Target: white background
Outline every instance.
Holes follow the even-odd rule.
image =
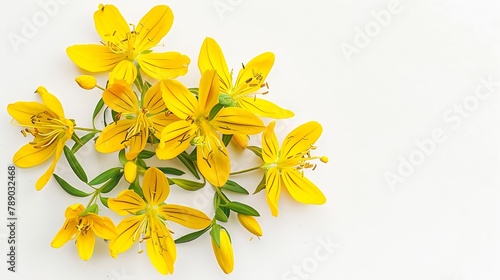
[[[329,156],[331,162],[305,174],[324,191],[329,201],[323,206],[298,205],[283,193],[278,219],[270,215],[263,193],[249,197],[232,195],[233,200],[247,201],[261,212],[262,239],[252,238],[233,218],[227,226],[232,236],[235,255],[235,271],[227,277],[217,266],[208,234],[191,243],[179,245],[174,275],[169,279],[381,279],[473,280],[500,278],[500,213],[499,202],[500,88],[497,84],[486,90],[480,79],[500,81],[500,1],[399,0],[398,12],[381,28],[372,15],[388,7],[390,0],[362,1],[267,1],[258,0],[150,1],[112,1],[130,23],[136,23],[154,4],[165,3],[171,7],[175,16],[174,25],[158,51],[175,50],[187,54],[192,61],[188,75],[180,79],[189,86],[197,86],[199,74],[196,64],[199,48],[206,35],[215,38],[224,50],[229,66],[235,70],[261,52],[270,51],[276,53],[276,63],[268,79],[271,91],[267,98],[297,113],[295,118],[277,123],[280,139],[299,124],[312,120],[321,122],[325,130],[317,145],[316,154]],[[0,141],[0,167],[7,182],[6,168],[16,150],[26,141],[5,111],[6,104],[21,100],[39,100],[33,91],[42,84],[61,99],[68,117],[75,118],[80,126],[89,126],[91,113],[100,91],[82,91],[72,80],[82,72],[66,57],[65,48],[73,44],[98,43],[100,39],[94,29],[92,16],[99,1],[69,1],[58,4],[58,9],[29,36],[22,35],[23,26],[44,11],[38,0],[4,2],[0,11],[1,71],[2,137]],[[3,260],[0,266],[0,279],[113,279],[120,280],[163,279],[150,264],[146,254],[138,255],[136,246],[116,259],[109,257],[105,244],[99,239],[91,261],[80,261],[72,241],[59,249],[50,248],[50,242],[64,222],[64,210],[69,204],[88,201],[67,196],[52,179],[40,193],[35,190],[34,183],[47,167],[48,163],[38,168],[18,170],[18,273],[9,273]],[[115,155],[98,155],[88,146],[77,155],[91,178],[117,161]],[[197,206],[209,214],[211,192],[188,193],[173,186],[168,202]],[[443,134],[441,143],[428,144],[428,155],[423,155],[416,143],[429,138],[436,129]],[[56,173],[83,189],[62,157]],[[252,192],[261,173],[236,178]],[[0,260],[6,259],[7,228],[0,225]],[[6,225],[6,187],[0,193],[0,220]],[[399,173],[400,165],[413,155],[413,172]],[[372,31],[369,44],[362,45],[358,29]],[[385,177],[389,172],[405,180],[391,187]],[[234,163],[233,170],[253,166],[240,155],[239,163]],[[13,33],[27,40],[17,46],[10,41]],[[347,45],[357,48],[356,53],[347,56],[341,49]],[[106,209],[102,212],[117,222],[121,219]],[[461,116],[454,111],[465,102],[466,110]],[[474,94],[478,87],[484,95],[480,101]],[[173,225],[177,237],[186,231]],[[325,242],[335,245],[327,250],[321,245]],[[98,75],[102,85],[106,77]]]

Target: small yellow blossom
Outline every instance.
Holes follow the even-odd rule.
[[[262,230],[259,224],[255,218],[256,217],[245,215],[238,213],[237,216],[239,221],[242,225],[244,227],[251,233],[257,236],[262,236]]]

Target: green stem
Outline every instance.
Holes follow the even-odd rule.
[[[255,167],[239,171],[229,173],[231,174],[229,175],[236,175],[245,173],[260,169],[261,167],[259,166],[257,167]]]
[[[218,194],[221,199],[223,199],[226,204],[230,202],[222,193],[219,187],[217,187],[212,185],[215,190]]]
[[[91,128],[78,127],[74,127],[75,130],[85,131],[94,132],[102,132],[102,131],[97,129]]]
[[[96,190],[93,195],[91,199],[87,205],[87,208],[96,200],[97,196],[99,193],[99,192],[100,191]]]
[[[98,85],[95,86],[103,91],[107,90],[106,89]]]

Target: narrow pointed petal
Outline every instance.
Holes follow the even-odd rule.
[[[175,122],[181,120],[175,115],[170,111],[166,111],[157,114],[148,118],[153,124],[155,138],[156,136],[159,140],[161,137],[161,133],[165,127]]]
[[[75,45],[67,48],[66,51],[70,59],[79,67],[85,70],[92,72],[104,72],[108,71],[112,69],[121,61],[126,59],[126,54],[117,54],[111,51],[107,46],[99,45]]]
[[[110,240],[116,237],[117,233],[116,228],[113,222],[110,218],[96,215],[97,214],[89,213],[86,217],[90,220],[92,221],[92,229],[95,234],[96,235],[101,238],[106,240]]]
[[[136,113],[139,107],[139,102],[137,96],[129,85],[123,82],[118,82],[113,84],[103,92],[102,97],[106,105],[112,109],[117,112],[126,113]]]
[[[253,113],[259,116],[264,117],[279,119],[290,118],[294,116],[294,114],[292,111],[282,108],[271,102],[263,99],[251,97],[246,97],[240,99],[237,101],[240,107],[244,108]]]
[[[276,162],[279,156],[279,146],[278,141],[276,135],[274,131],[275,124],[275,120],[267,126],[262,135],[262,153],[263,161],[266,163],[272,163]]]
[[[110,198],[108,201],[108,205],[110,209],[120,215],[136,214],[138,211],[145,210],[147,207],[146,202],[136,193],[132,190],[124,190],[115,198]]]
[[[196,209],[180,205],[171,204],[167,204],[159,207],[158,211],[163,215],[165,219],[175,222],[189,228],[194,229],[203,229],[209,226],[212,220],[204,213]]]
[[[50,113],[52,113],[48,108],[48,107],[38,102],[16,102],[7,106],[7,111],[19,124],[24,125],[32,125],[31,118],[42,112],[47,111]]]
[[[161,112],[165,110],[166,106],[163,100],[162,95],[161,86],[161,82],[158,82],[149,88],[144,96],[144,100],[143,105],[148,111],[148,113],[153,115]]]
[[[181,119],[186,119],[190,116],[194,115],[198,108],[198,101],[195,97],[184,85],[179,82],[175,80],[165,80],[162,84],[162,96],[167,108],[171,111],[178,117]]]
[[[90,231],[85,234],[79,234],[76,239],[76,246],[78,250],[78,253],[81,259],[86,261],[90,259],[93,253],[95,242],[95,238],[94,234]]]
[[[301,203],[308,204],[323,204],[326,202],[326,198],[319,188],[313,183],[311,181],[304,177],[302,173],[293,168],[283,168],[282,171],[282,177],[283,183],[292,197],[297,201]]]
[[[170,191],[170,187],[165,175],[165,174],[155,167],[151,167],[145,172],[142,185],[144,197],[149,204],[153,206],[156,206],[164,202],[168,195]]]
[[[219,82],[217,74],[215,70],[208,70],[204,72],[200,81],[199,88],[198,98],[199,104],[199,111],[206,115],[210,114],[210,110],[219,102]]]
[[[133,62],[128,60],[122,60],[122,61],[118,63],[110,74],[109,79],[109,83],[112,84],[118,81],[124,81],[128,84],[132,84],[136,78],[137,74],[137,68]]]
[[[199,145],[197,149],[197,165],[200,171],[209,183],[217,187],[223,186],[228,181],[230,170],[230,161],[226,147],[222,143],[220,137],[216,134],[209,133],[211,134],[206,135],[205,140],[203,145]]]
[[[281,190],[281,181],[280,177],[279,172],[276,168],[272,168],[267,171],[266,176],[266,200],[273,216],[278,217],[278,204],[280,196]]]
[[[164,80],[176,78],[180,76],[183,76],[187,73],[190,60],[188,56],[176,52],[152,53],[142,54],[137,58],[140,68],[149,76],[155,79],[160,80]]]
[[[249,216],[238,213],[237,217],[240,223],[251,233],[257,236],[262,236],[262,230],[259,224],[255,218],[256,217],[250,216]]]
[[[168,32],[172,26],[174,17],[172,11],[168,6],[163,5],[159,5],[152,8],[139,22],[135,30],[137,35],[136,40],[135,46],[137,50],[141,51],[149,49],[156,46],[161,40]]]
[[[231,107],[229,108],[222,108],[216,116],[211,122],[214,127],[220,132],[224,134],[245,134],[249,135],[259,133],[263,131],[265,127],[262,121],[258,117],[251,113],[247,110],[242,108]]]
[[[65,218],[68,219],[74,219],[79,217],[81,213],[85,210],[85,207],[81,204],[74,204],[70,206],[65,210]]]
[[[42,189],[47,183],[52,176],[55,169],[57,163],[62,153],[63,149],[65,145],[66,139],[63,138],[58,141],[56,147],[53,160],[47,171],[38,179],[35,185],[35,186],[38,191]]]
[[[173,273],[174,269],[174,264],[176,257],[176,249],[174,241],[170,234],[170,233],[163,223],[156,219],[150,221],[150,238],[146,240],[146,249],[150,260],[154,266],[160,273],[165,275]]]
[[[301,157],[310,149],[320,136],[322,132],[322,127],[318,122],[312,121],[301,125],[289,133],[284,140],[280,150],[281,154],[280,159],[285,160],[296,157]]]
[[[135,120],[122,119],[105,127],[97,139],[95,145],[96,151],[103,153],[109,153],[118,151],[126,147],[124,142],[126,137],[127,130],[135,124]]]
[[[143,127],[138,134],[130,138],[131,139],[127,142],[130,147],[130,148],[126,153],[125,155],[127,160],[131,160],[135,159],[142,150],[144,150],[145,146],[146,146],[149,135],[149,131],[145,128]]]
[[[239,147],[239,148],[244,149],[248,146],[248,135],[244,134],[233,134],[231,141]]]
[[[47,107],[48,108],[57,115],[59,119],[63,119],[64,117],[64,111],[62,105],[58,99],[53,95],[47,91],[46,87],[39,86],[35,92],[39,94],[42,97],[42,101]]]
[[[13,161],[16,166],[23,168],[27,168],[35,166],[44,162],[52,156],[56,149],[57,143],[55,142],[45,147],[36,148],[31,144],[26,144],[22,147],[14,154]]]
[[[208,70],[215,69],[219,78],[220,83],[219,83],[222,94],[223,93],[229,94],[232,88],[232,78],[229,73],[227,64],[221,49],[220,47],[214,39],[207,37],[204,41],[201,48],[198,61],[198,65],[201,74]]]
[[[232,95],[247,95],[260,89],[262,85],[267,77],[274,63],[275,58],[274,54],[270,52],[266,52],[259,55],[251,60],[244,68],[240,70],[235,84],[234,91]]]
[[[55,236],[50,245],[54,248],[60,248],[72,238],[74,237],[77,232],[77,228],[76,227],[78,223],[78,219],[67,219],[62,227]]]
[[[143,221],[146,218],[145,215],[140,215],[136,216],[131,216],[124,219],[118,224],[117,229],[118,236],[110,241],[109,246],[112,255],[114,256],[117,254],[122,253],[128,250],[135,242],[139,240],[142,229]]]
[[[119,11],[115,6],[110,4],[106,5],[100,4],[98,10],[94,14],[94,21],[96,30],[101,37],[105,42],[109,42],[113,44],[118,45],[123,43],[120,41],[127,39],[130,32],[130,28],[128,24]]]
[[[212,237],[212,247],[217,261],[220,267],[224,273],[228,274],[232,272],[234,268],[234,256],[231,242],[228,234],[225,229],[220,229],[220,247],[218,247]]]
[[[160,142],[156,150],[156,154],[159,159],[170,159],[174,158],[181,153],[187,149],[190,145],[190,141],[194,138],[197,127],[193,125],[191,121],[180,120],[166,126],[163,130],[161,134]]]

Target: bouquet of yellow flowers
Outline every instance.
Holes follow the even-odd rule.
[[[233,250],[230,235],[224,224],[229,222],[230,214],[236,215],[239,223],[258,238],[262,235],[262,230],[256,218],[260,213],[250,205],[231,199],[230,193],[249,195],[249,191],[234,180],[240,174],[260,170],[263,176],[254,193],[265,190],[267,203],[273,216],[278,216],[278,204],[282,190],[286,189],[293,199],[304,204],[322,204],[327,200],[318,187],[304,176],[304,170],[316,168],[315,160],[327,163],[327,157],[311,155],[322,132],[321,124],[312,120],[292,130],[279,145],[275,131],[275,120],[265,124],[263,119],[282,119],[293,117],[294,113],[262,98],[270,91],[266,79],[274,63],[275,55],[271,52],[262,53],[243,65],[234,81],[220,46],[213,38],[205,38],[198,57],[198,66],[201,78],[199,84],[188,87],[175,79],[186,74],[191,60],[188,56],[178,52],[157,52],[153,51],[173,25],[173,12],[165,5],[154,6],[136,25],[129,24],[114,5],[100,5],[94,15],[95,27],[102,40],[99,44],[74,45],[67,48],[67,55],[79,68],[92,73],[107,73],[107,84],[99,85],[95,76],[83,75],[76,77],[77,85],[86,90],[102,91],[102,96],[93,110],[91,127],[79,127],[75,120],[66,116],[61,102],[42,85],[37,90],[42,102],[18,102],[8,105],[7,110],[17,124],[23,127],[22,134],[31,140],[13,155],[14,164],[22,168],[34,167],[48,160],[53,162],[35,184],[37,191],[47,185],[52,177],[63,190],[75,197],[91,197],[86,206],[76,203],[67,207],[64,224],[54,237],[51,246],[57,248],[74,239],[80,259],[89,260],[93,254],[96,237],[103,239],[112,257],[116,257],[138,243],[139,249],[143,241],[151,263],[162,274],[173,274],[176,257],[176,245],[194,240],[206,233],[210,235],[216,260],[225,273],[231,273],[234,266]],[[85,145],[94,145],[96,151],[102,153],[116,153],[121,165],[102,167],[103,172],[90,180],[75,154]],[[213,188],[213,211],[208,214],[188,206],[175,204],[175,197],[168,197],[173,184],[192,193],[203,188]],[[234,149],[248,149],[263,162],[258,167],[242,170],[231,170],[231,155],[230,142]],[[92,191],[84,191],[54,173],[56,165],[63,153],[75,175]],[[174,222],[195,231],[175,238],[166,221]],[[100,216],[100,207],[106,207],[124,218],[116,225],[110,217]],[[185,169],[181,170],[170,165],[172,159],[178,159]],[[249,137],[259,137],[261,146],[249,145]],[[109,193],[116,188],[120,191],[116,197],[110,197]],[[182,176],[187,172],[196,177],[196,181]],[[96,118],[102,118],[103,127],[96,126]],[[159,164],[147,164],[154,157]]]

